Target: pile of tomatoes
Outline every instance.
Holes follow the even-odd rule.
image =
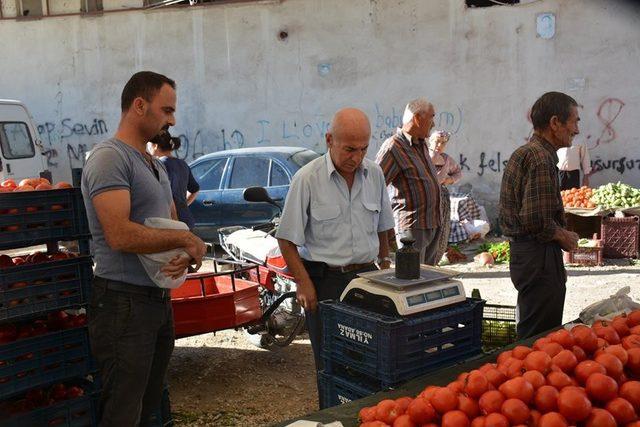
[[[488,363],[473,371],[460,374],[456,380],[444,387],[428,386],[416,398],[404,397],[394,400],[383,400],[375,406],[362,408],[359,414],[362,427],[427,427],[497,427],[520,426],[555,427],[573,426],[596,427],[640,427],[640,317],[640,310],[621,316],[611,321],[596,321],[593,326],[578,325],[570,330],[561,329],[535,341],[531,348],[521,345],[500,354],[495,363]]]
[[[596,207],[595,203],[590,200],[593,194],[593,189],[585,186],[579,188],[574,188],[566,190],[561,190],[561,195],[564,207],[581,208],[587,208],[592,209]]]
[[[17,183],[12,179],[7,179],[0,183],[0,193],[5,192],[13,192],[30,191],[39,190],[37,191],[46,190],[72,188],[71,184],[61,181],[54,185],[46,178],[26,178]]]

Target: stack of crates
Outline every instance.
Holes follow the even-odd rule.
[[[0,256],[0,426],[91,426],[96,424],[96,390],[92,381],[95,365],[91,358],[86,319],[81,310],[88,303],[92,272],[92,260],[89,254],[89,231],[80,189],[76,188],[21,192],[8,192],[0,194],[0,252],[46,244],[48,251],[24,257]],[[58,250],[59,241],[78,240],[79,253],[75,256],[67,257]]]
[[[394,388],[409,380],[435,370],[461,362],[482,352],[482,321],[484,300],[469,298],[461,303],[409,316],[397,317],[387,316],[335,301],[324,301],[320,303],[323,332],[322,352],[323,370],[319,373],[320,403],[323,408],[334,406],[365,397],[376,392]]]

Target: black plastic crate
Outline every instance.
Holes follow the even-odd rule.
[[[324,301],[320,303],[323,323],[323,357],[349,367],[367,376],[375,378],[386,384],[395,384],[415,377],[435,369],[456,363],[481,353],[482,311],[485,300],[467,298],[465,302],[406,317],[392,317],[378,314],[335,301]]]
[[[97,425],[97,399],[94,385],[89,381],[76,381],[75,383],[83,388],[85,394],[77,398],[62,401],[50,406],[33,409],[29,411],[11,415],[3,411],[0,421],[0,425],[4,427],[37,427],[41,426],[84,427],[93,427]],[[7,406],[5,401],[4,405]]]
[[[351,362],[337,361],[336,358],[330,358],[325,354],[322,355],[323,371],[325,374],[340,378],[351,383],[357,384],[365,389],[379,391],[393,389],[403,384],[406,381],[402,381],[397,383],[390,383],[369,374],[364,374],[359,370],[352,368],[353,363]]]
[[[354,381],[343,378],[322,371],[318,372],[319,392],[321,395],[322,409],[339,405],[366,397],[380,391]]]
[[[483,312],[483,319],[482,323],[483,327],[482,338],[483,350],[489,351],[509,345],[517,341],[516,320],[516,307],[512,306],[489,304],[485,304]]]
[[[89,228],[80,188],[69,188],[56,190],[0,193],[0,250],[29,246],[56,240],[70,240],[89,237]]]
[[[0,346],[0,391],[0,398],[6,397],[54,382],[59,382],[90,373],[94,368],[90,354],[90,349],[87,328],[83,327],[49,333],[45,335],[23,339],[5,344]]]
[[[92,279],[92,260],[90,256],[80,256],[75,258],[34,264],[11,267],[0,270],[0,320],[12,319],[75,306],[87,303]]]

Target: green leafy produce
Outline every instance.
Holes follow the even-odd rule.
[[[582,238],[577,241],[578,247],[596,247],[597,245],[597,241],[590,239]]]
[[[497,243],[484,243],[478,248],[477,253],[488,252],[491,254],[497,264],[508,262],[510,261],[510,253],[509,249],[510,247],[508,241],[504,241]]]
[[[619,182],[617,183],[611,183],[601,186],[594,190],[591,199],[591,201],[602,208],[609,209],[622,209],[640,206],[640,189],[634,188],[628,185]]]

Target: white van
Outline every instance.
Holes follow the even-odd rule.
[[[38,137],[37,129],[31,116],[24,104],[19,101],[0,99],[0,181],[10,178],[14,179],[17,183],[24,178],[44,176],[51,180],[51,173],[46,170],[45,156],[43,154],[42,145]]]

